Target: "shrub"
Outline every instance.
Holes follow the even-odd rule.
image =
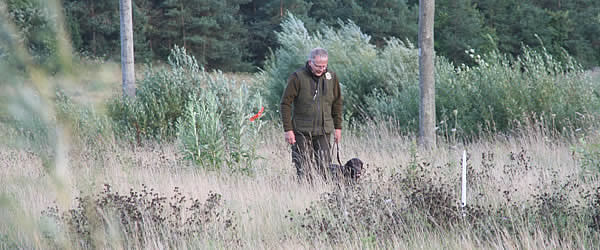
[[[175,47],[168,59],[169,69],[155,69],[151,67],[144,73],[144,77],[137,82],[138,87],[135,99],[123,98],[115,98],[109,105],[109,115],[115,122],[118,128],[117,133],[135,135],[140,138],[173,139],[176,133],[176,122],[182,114],[187,103],[189,95],[196,95],[200,92],[207,78],[206,72],[199,66],[194,58],[188,55],[184,48]]]
[[[491,241],[506,237],[518,239],[537,235],[541,232],[552,240],[560,243],[574,241],[583,244],[598,245],[596,236],[600,229],[600,213],[598,207],[600,200],[600,188],[593,186],[586,188],[580,185],[576,176],[561,177],[555,170],[551,175],[540,177],[538,184],[530,186],[535,190],[530,196],[517,198],[522,192],[498,189],[502,194],[500,200],[490,203],[490,198],[495,195],[477,193],[478,188],[474,186],[469,204],[463,208],[460,205],[460,185],[455,185],[459,176],[448,176],[443,171],[450,163],[443,167],[433,167],[430,163],[419,160],[413,168],[408,167],[402,168],[407,172],[397,172],[385,177],[377,168],[378,177],[367,176],[354,186],[336,189],[322,195],[320,199],[309,206],[302,212],[289,211],[286,217],[291,223],[293,228],[309,241],[320,241],[335,244],[344,244],[348,239],[369,238],[377,244],[377,248],[386,248],[397,239],[412,240],[415,234],[442,232],[446,235],[456,233],[468,238],[472,237],[486,241]],[[517,154],[507,155],[511,166],[520,168],[518,175],[532,170],[526,152],[523,150]],[[481,160],[491,165],[469,174],[479,180],[493,176],[496,166],[484,156]]]
[[[184,196],[179,188],[175,187],[173,196],[166,197],[143,185],[140,191],[130,190],[129,194],[121,194],[112,191],[110,185],[105,184],[103,191],[97,195],[76,197],[77,206],[65,212],[60,211],[56,206],[50,207],[42,212],[43,217],[52,219],[58,226],[62,227],[68,239],[72,239],[72,244],[80,248],[148,248],[157,243],[170,248],[177,248],[194,241],[216,240],[227,242],[233,246],[238,245],[236,218],[233,212],[224,207],[224,202],[221,195],[210,192],[205,201]],[[49,240],[53,241],[55,236],[49,235]]]
[[[289,14],[287,18],[282,22],[282,31],[277,33],[278,42],[282,45],[265,61],[265,67],[258,75],[269,108],[279,111],[279,103],[289,75],[305,64],[310,50],[315,47],[322,47],[327,49],[329,53],[329,68],[337,73],[340,79],[344,98],[346,119],[358,118],[362,110],[366,110],[365,103],[370,94],[377,90],[382,90],[387,93],[392,91],[405,82],[409,82],[408,78],[416,76],[416,67],[407,62],[415,58],[414,51],[411,45],[406,46],[396,39],[388,40],[388,47],[393,48],[388,51],[378,52],[375,46],[369,43],[370,37],[360,31],[359,27],[350,21],[346,23],[340,22],[341,27],[337,30],[326,26],[314,34],[309,34],[302,21]]]
[[[115,122],[118,133],[135,137],[139,140],[146,138],[162,140],[179,140],[187,157],[205,167],[219,168],[226,165],[231,167],[240,163],[245,163],[245,167],[237,169],[249,170],[253,161],[258,157],[255,150],[258,143],[255,139],[264,124],[259,120],[250,121],[250,117],[258,111],[262,105],[262,98],[260,93],[250,90],[247,85],[225,77],[221,71],[209,73],[199,66],[194,57],[187,55],[185,49],[175,47],[169,59],[170,68],[157,71],[150,69],[139,83],[139,88],[134,99],[115,99],[109,106],[109,114]]]
[[[0,24],[4,24],[8,21],[14,23],[17,29],[15,33],[8,36],[14,36],[23,46],[31,56],[36,66],[49,72],[54,73],[59,72],[62,68],[60,54],[61,45],[57,35],[59,26],[56,21],[55,14],[45,1],[21,1],[9,0],[3,2],[3,9],[2,18],[5,19]],[[16,62],[23,60],[23,55],[19,55],[18,51],[4,46],[11,40],[4,37],[0,43],[0,57],[4,60]]]
[[[579,143],[571,147],[572,152],[576,159],[578,164],[577,164],[581,169],[581,177],[585,179],[593,179],[600,175],[600,142],[597,141],[598,138],[589,137],[589,140],[582,138],[579,139]]]
[[[456,198],[456,190],[449,184],[443,182],[428,171],[429,163],[418,163],[410,174],[395,173],[389,176],[381,176],[376,180],[371,179],[356,186],[343,189],[337,189],[330,193],[325,193],[320,200],[314,203],[301,214],[290,212],[288,216],[295,225],[300,227],[307,238],[336,243],[342,243],[344,239],[368,236],[374,236],[377,243],[384,245],[395,237],[400,237],[411,234],[416,231],[439,229],[444,230],[451,230],[477,220],[484,216],[487,212],[477,206],[461,208]]]
[[[520,125],[533,125],[560,132],[580,128],[587,128],[593,120],[582,118],[596,115],[600,102],[596,94],[598,87],[574,60],[565,54],[566,60],[558,60],[545,51],[535,51],[525,47],[523,55],[513,59],[495,52],[482,56],[476,55],[472,52],[468,51],[478,64],[474,67],[462,66],[455,68],[441,57],[436,60],[436,113],[439,124],[438,133],[443,134],[457,133],[461,135],[471,135],[486,130],[505,132]],[[377,111],[381,117],[391,117],[403,124],[413,126],[412,130],[416,130],[418,114],[418,83],[387,95],[378,92],[369,107]],[[403,121],[411,121],[409,124]]]
[[[600,108],[598,83],[593,80],[572,57],[565,53],[556,58],[545,50],[537,51],[524,47],[522,56],[514,58],[495,52],[480,56],[472,50],[465,51],[475,62],[475,66],[455,66],[443,57],[436,57],[435,79],[436,87],[436,113],[438,121],[438,133],[444,135],[474,135],[484,130],[505,132],[521,125],[532,125],[559,132],[588,127]],[[368,43],[370,38],[351,22],[341,23],[338,31],[326,26],[314,34],[309,34],[301,21],[290,15],[282,24],[282,32],[276,34],[281,47],[273,53],[258,76],[263,85],[267,103],[272,109],[278,109],[279,100],[289,74],[303,65],[311,48],[318,46],[328,49],[330,56],[329,67],[338,73],[343,89],[345,117],[349,121],[366,116],[382,121],[391,121],[414,132],[418,127],[419,104],[419,84],[417,52],[413,45],[391,37],[383,48],[377,49]]]
[[[256,147],[258,143],[257,138],[263,126],[263,122],[259,120],[250,120],[250,111],[254,105],[247,105],[255,101],[249,100],[250,96],[240,93],[238,98],[230,100],[234,103],[222,104],[213,92],[203,92],[198,97],[191,95],[183,116],[177,122],[178,138],[182,144],[186,157],[206,167],[219,168],[224,165],[231,167],[244,163],[245,167],[237,168],[236,170],[250,171],[252,166],[252,162],[258,158]],[[223,107],[229,105],[229,109]]]
[[[56,91],[56,98],[55,100],[57,120],[61,121],[64,125],[68,127],[71,134],[77,138],[78,142],[85,143],[88,145],[94,145],[98,143],[98,140],[108,137],[112,137],[112,128],[110,119],[106,115],[97,113],[92,107],[78,105],[72,101],[72,99],[61,90]]]

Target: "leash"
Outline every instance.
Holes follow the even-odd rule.
[[[341,164],[340,157],[340,148],[338,142],[334,142],[336,143],[334,145],[336,149],[337,160],[339,165],[342,166],[344,165]]]

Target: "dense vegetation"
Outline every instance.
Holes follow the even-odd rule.
[[[600,137],[598,133],[599,79],[568,53],[544,41],[544,46],[520,45],[515,55],[499,47],[461,51],[469,62],[464,65],[451,62],[451,55],[437,57],[436,84],[439,145],[430,151],[417,149],[414,130],[417,119],[418,82],[415,47],[411,41],[367,35],[358,22],[375,25],[378,18],[316,25],[307,15],[290,15],[277,8],[292,1],[278,1],[269,6],[284,16],[270,41],[278,45],[265,60],[263,70],[243,81],[212,68],[208,54],[200,55],[196,38],[188,37],[189,46],[164,45],[166,62],[158,67],[147,66],[138,80],[137,99],[123,99],[120,94],[119,67],[109,60],[73,60],[68,41],[61,36],[61,22],[48,22],[45,18],[60,16],[56,8],[39,11],[41,2],[13,1],[0,2],[0,151],[0,249],[146,249],[150,248],[233,249],[313,248],[318,249],[463,249],[467,248],[518,249],[598,249],[600,245]],[[360,157],[367,165],[362,180],[350,186],[319,180],[309,184],[296,181],[288,146],[284,143],[279,122],[262,117],[277,117],[276,108],[287,74],[302,64],[307,52],[314,46],[325,46],[332,52],[330,67],[340,74],[346,99],[342,157]],[[317,4],[343,13],[371,3],[322,1],[311,5],[294,0],[295,8],[310,10]],[[460,165],[466,163],[468,184],[466,207],[460,203]],[[105,6],[109,3],[65,1],[74,5]],[[112,29],[108,18],[94,25],[96,29]],[[98,92],[109,93],[92,105],[85,105]],[[23,8],[5,13],[4,3]],[[97,36],[95,47],[109,41]],[[252,2],[239,2],[245,11]],[[89,47],[88,37],[78,42]],[[180,11],[198,11],[180,6]],[[384,26],[372,29],[385,33]],[[155,50],[146,51],[154,58]]]
[[[339,20],[346,22],[351,19],[366,34],[372,37],[370,43],[378,47],[385,46],[387,38],[394,37],[402,41],[416,43],[418,19],[418,0],[359,1],[355,0],[326,0],[320,1],[290,0],[134,0],[134,34],[137,62],[165,61],[173,45],[179,45],[196,57],[199,63],[209,69],[219,69],[227,71],[255,71],[273,51],[281,46],[274,31],[281,31],[280,25],[289,11],[303,21],[311,33],[324,26],[339,27]],[[600,2],[585,0],[562,0],[558,1],[540,0],[530,1],[508,0],[437,0],[436,5],[435,28],[435,48],[439,55],[443,55],[456,65],[472,65],[476,63],[463,51],[473,49],[482,55],[494,51],[513,56],[521,55],[523,45],[535,49],[545,48],[550,54],[560,54],[565,50],[585,67],[600,66]],[[74,49],[83,55],[108,59],[119,59],[119,22],[118,1],[65,0],[63,12],[66,16],[64,23]],[[32,53],[40,58],[42,64],[54,53],[56,44],[52,35],[55,15],[40,8],[40,0],[6,0],[6,7],[18,26],[20,36]]]
[[[455,66],[443,57],[436,57],[436,109],[440,134],[457,136],[472,135],[483,131],[506,132],[518,124],[525,124],[539,119],[547,121],[544,125],[547,129],[561,133],[571,129],[583,128],[590,125],[590,114],[596,114],[600,107],[599,86],[569,54],[552,55],[543,47],[538,51],[524,46],[520,55],[514,58],[496,51],[481,55],[471,50],[464,53],[476,63],[472,66]],[[328,67],[338,73],[345,98],[345,119],[351,122],[368,118],[380,121],[391,121],[408,131],[417,131],[419,95],[417,55],[416,50],[412,44],[390,39],[380,49],[370,43],[370,38],[353,23],[341,23],[338,30],[326,26],[315,33],[308,32],[303,22],[291,16],[282,23],[282,31],[276,34],[281,47],[266,61],[264,70],[260,72],[260,87],[270,110],[277,111],[279,102],[288,74],[302,65],[304,57],[313,46],[328,47],[332,56]]]

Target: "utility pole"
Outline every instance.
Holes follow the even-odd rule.
[[[119,0],[120,8],[120,27],[121,49],[122,80],[123,97],[127,97],[134,98],[136,89],[135,80],[134,58],[133,35],[132,12],[132,0]]]
[[[435,56],[434,47],[434,34],[433,30],[434,26],[435,0],[419,0],[419,33],[418,38],[419,70],[420,99],[419,114],[419,135],[418,142],[420,146],[426,149],[432,149],[436,147],[435,116],[435,90],[434,67],[434,60]]]

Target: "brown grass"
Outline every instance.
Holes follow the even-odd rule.
[[[225,171],[207,171],[191,166],[182,159],[176,144],[160,144],[149,142],[140,147],[114,141],[95,147],[71,147],[67,159],[63,163],[68,169],[68,173],[59,178],[52,169],[44,169],[41,158],[30,150],[4,146],[0,150],[0,193],[10,197],[12,212],[2,214],[4,223],[0,224],[0,234],[11,235],[26,242],[28,246],[42,246],[42,238],[40,216],[43,210],[54,204],[65,195],[71,201],[58,206],[65,210],[75,206],[74,197],[99,193],[105,183],[111,185],[115,191],[126,193],[132,188],[140,190],[143,184],[167,196],[172,194],[176,186],[187,196],[204,199],[210,191],[222,194],[228,208],[236,213],[239,224],[239,234],[243,248],[311,248],[316,245],[307,244],[286,217],[289,211],[302,211],[319,198],[322,193],[331,191],[334,186],[322,183],[313,186],[300,184],[295,180],[289,149],[284,143],[280,129],[272,128],[263,135],[264,144],[260,144],[259,153],[265,158],[258,162],[254,176],[232,174]],[[484,140],[466,145],[453,145],[442,143],[435,151],[411,153],[415,138],[397,134],[376,125],[371,125],[366,129],[344,134],[341,155],[343,160],[359,156],[367,165],[368,178],[375,178],[375,171],[381,171],[386,175],[404,170],[414,160],[431,163],[431,168],[447,178],[458,180],[460,161],[462,150],[466,149],[470,156],[469,163],[474,170],[482,170],[484,156],[494,154],[492,161],[498,168],[492,170],[493,175],[482,184],[469,190],[469,201],[503,207],[502,191],[508,190],[515,193],[512,198],[525,201],[541,188],[551,188],[548,180],[568,178],[579,174],[575,159],[570,148],[571,142],[550,141],[535,134],[498,140]],[[507,237],[494,242],[483,243],[476,239],[437,232],[417,232],[408,239],[392,239],[391,244],[401,248],[423,247],[428,248],[477,248],[482,245],[504,248],[519,248],[517,244]],[[509,158],[522,152],[529,161],[528,170],[518,169],[516,174],[507,174],[502,166],[515,165]],[[329,245],[325,242],[312,242],[318,246],[338,248],[361,248],[366,246],[359,239],[350,239],[343,245]],[[533,248],[544,246],[552,248],[552,242],[538,241],[536,234],[524,238],[532,242],[525,244]],[[29,236],[14,236],[13,233],[32,229]],[[572,199],[577,199],[576,194],[572,194]],[[458,192],[455,199],[461,199]],[[483,197],[476,197],[479,192]]]
[[[346,240],[342,243],[333,243],[316,239],[307,240],[301,229],[285,217],[291,213],[301,213],[312,204],[320,200],[323,193],[335,190],[335,185],[319,182],[312,186],[296,182],[289,146],[284,143],[282,129],[273,125],[257,139],[258,153],[264,158],[257,162],[251,176],[227,171],[207,171],[184,160],[177,143],[146,142],[141,146],[122,141],[109,135],[90,144],[80,143],[75,135],[65,134],[63,147],[65,154],[48,165],[39,153],[27,146],[17,147],[16,131],[0,124],[0,153],[0,247],[15,245],[25,248],[47,248],[46,233],[61,231],[45,221],[42,212],[55,204],[62,212],[77,207],[76,197],[99,194],[106,183],[116,191],[125,194],[131,189],[139,190],[145,185],[166,196],[171,196],[177,186],[185,196],[204,200],[210,192],[221,194],[225,202],[224,206],[235,213],[240,244],[232,247],[248,249],[300,249],[327,248],[338,249],[357,248],[437,249],[520,248],[524,246],[531,249],[580,248],[584,239],[564,242],[542,232],[531,234],[531,228],[523,229],[520,243],[508,234],[491,240],[457,232],[425,229],[415,230],[407,236],[395,236],[387,240],[387,245],[378,245],[370,241],[367,235]],[[497,135],[466,144],[442,142],[431,153],[416,149],[414,136],[399,133],[380,124],[370,123],[359,129],[344,130],[341,152],[342,162],[354,157],[360,158],[366,165],[367,180],[403,172],[415,164],[423,164],[443,178],[440,182],[455,183],[456,201],[460,200],[459,176],[462,153],[465,149],[469,153],[470,177],[474,182],[469,184],[468,203],[496,207],[507,206],[505,191],[510,193],[512,201],[527,203],[535,193],[552,190],[558,184],[574,179],[583,189],[590,190],[600,185],[597,179],[583,183],[577,178],[581,173],[573,146],[582,146],[574,139],[551,139],[542,131],[531,129],[523,131],[522,136]],[[83,78],[85,84],[74,84],[68,93],[80,103],[99,106],[104,101],[118,92],[120,75],[115,75],[117,65],[104,65]],[[114,240],[111,231],[94,235],[99,248],[121,248],[128,246],[122,241]],[[229,247],[223,242],[209,242],[201,238],[196,242],[179,243],[183,247],[206,248]],[[77,247],[68,240],[57,236],[57,248]],[[149,235],[150,248],[161,248],[162,241]],[[569,200],[581,200],[581,193],[573,190],[567,193]],[[252,81],[252,76],[243,75],[237,80]],[[598,141],[597,136],[582,136],[588,141]],[[486,170],[489,176],[477,176]],[[145,248],[136,245],[132,248]]]

